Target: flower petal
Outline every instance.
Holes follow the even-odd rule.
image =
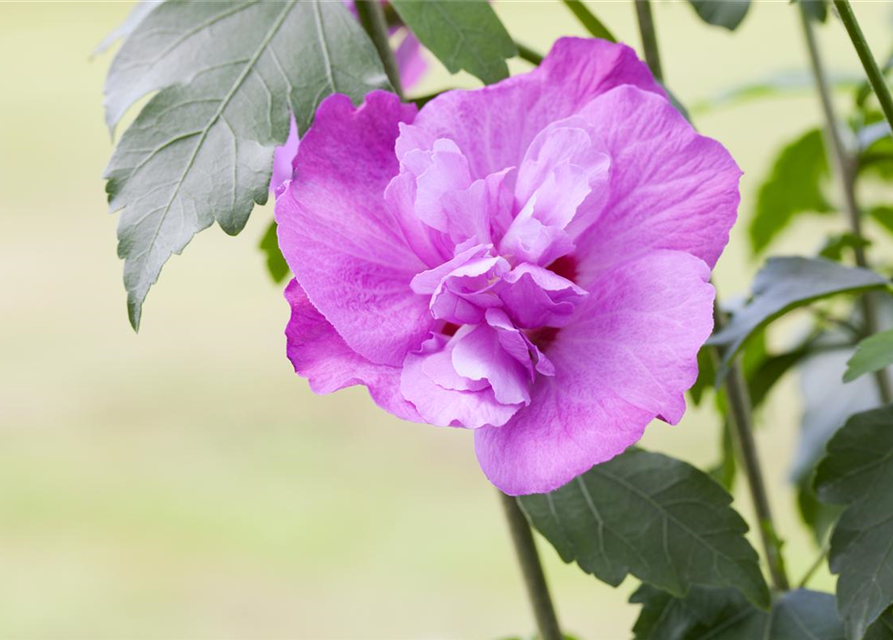
[[[610,196],[599,217],[577,242],[581,278],[577,282],[585,288],[598,271],[635,259],[654,249],[673,249],[691,253],[713,266],[728,240],[728,233],[735,221],[739,199],[738,182],[741,172],[727,150],[715,140],[699,135],[683,117],[663,98],[632,87],[620,87],[594,100],[581,114],[599,127],[612,162]]]
[[[368,94],[365,104],[356,110],[345,95],[328,96],[318,109],[313,126],[302,140],[295,163],[295,176],[286,192],[277,200],[276,215],[279,228],[279,243],[288,264],[313,303],[354,351],[375,363],[399,366],[408,350],[417,348],[429,333],[432,322],[425,297],[412,293],[409,284],[415,274],[428,268],[407,245],[400,228],[382,200],[385,189],[398,170],[394,149],[399,123],[413,119],[414,107],[400,104],[396,95],[378,91]]]
[[[274,192],[277,196],[281,194],[281,190],[285,188],[285,183],[292,178],[293,168],[293,161],[297,153],[299,142],[299,138],[296,121],[293,114],[290,119],[290,128],[288,138],[284,144],[275,150],[273,164],[273,169],[270,186],[270,191]]]
[[[449,91],[427,103],[409,129],[421,129],[424,133],[414,133],[415,143],[422,144],[425,139],[449,138],[453,140],[467,158],[474,178],[481,178],[509,167],[517,167],[528,147],[539,132],[551,123],[571,116],[597,96],[617,86],[628,84],[663,95],[663,91],[654,81],[646,65],[639,60],[633,50],[626,46],[592,38],[560,38],[539,66],[529,73],[512,77],[493,85],[471,91]],[[408,146],[404,140],[403,153]]]
[[[360,383],[368,387],[370,394],[377,405],[400,418],[416,422],[423,422],[412,404],[405,400],[399,390],[400,368],[372,363],[352,350],[337,333],[334,328],[313,306],[297,281],[292,279],[285,291],[285,296],[291,307],[291,317],[286,329],[287,354],[297,373],[308,379],[311,389],[318,394],[326,394]]]
[[[413,403],[424,421],[432,425],[461,427],[475,429],[485,426],[497,426],[505,424],[520,408],[521,404],[503,404],[497,401],[492,388],[459,375],[452,364],[452,350],[456,343],[455,337],[460,337],[470,329],[464,327],[447,343],[442,336],[436,336],[425,342],[420,352],[408,354],[404,362],[400,385],[400,391],[406,399]]]
[[[476,434],[476,452],[485,474],[500,490],[513,495],[547,492],[561,486],[594,465],[610,459],[637,441],[652,418],[663,416],[671,423],[677,423],[684,410],[684,393],[697,378],[697,352],[712,330],[713,287],[709,284],[709,269],[703,261],[683,252],[659,251],[604,273],[591,290],[577,321],[559,331],[545,352],[555,367],[555,377],[539,377],[534,387],[530,404],[500,429],[484,428]]]
[[[588,293],[570,281],[547,269],[527,263],[523,263],[502,277],[502,281],[496,289],[509,315],[517,326],[524,329],[537,329],[543,327],[561,327],[567,325],[572,319],[577,306],[581,305]]]

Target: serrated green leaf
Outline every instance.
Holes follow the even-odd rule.
[[[893,404],[853,415],[828,443],[827,455],[818,466],[815,482],[818,497],[823,503],[847,505],[832,533],[829,559],[832,573],[839,575],[837,586],[838,607],[849,638],[855,640],[862,638],[868,627],[893,603],[893,470]]]
[[[730,30],[736,29],[746,16],[750,5],[750,0],[688,0],[701,19],[711,25],[723,27]]]
[[[278,284],[282,282],[288,277],[290,270],[278,246],[277,226],[275,220],[270,223],[261,239],[259,245],[259,249],[266,255],[266,265],[269,273],[273,281]]]
[[[752,335],[773,320],[792,310],[820,299],[839,294],[860,292],[887,287],[887,279],[871,270],[843,266],[827,260],[796,257],[777,257],[769,259],[754,280],[752,298],[744,308],[734,314],[724,328],[709,339],[707,343],[721,348],[723,353],[721,364],[717,373],[717,385],[724,379],[731,361]]]
[[[642,604],[642,610],[634,628],[635,640],[822,640],[845,640],[843,626],[835,611],[833,595],[801,589],[786,592],[776,598],[769,612],[754,607],[733,590],[700,588],[694,589],[686,598],[678,599],[652,588],[644,586],[634,593],[630,601]]]
[[[861,341],[857,346],[855,353],[847,363],[847,369],[843,376],[843,382],[848,383],[867,373],[872,373],[893,365],[893,329],[877,333]]]
[[[755,255],[761,253],[771,242],[799,214],[807,212],[825,213],[833,209],[823,194],[821,187],[822,180],[828,176],[828,165],[821,129],[812,129],[781,149],[766,180],[761,186],[757,197],[755,209],[748,228],[752,251]]]
[[[402,20],[423,44],[441,61],[452,74],[464,69],[487,84],[492,84],[509,76],[506,60],[518,54],[514,43],[487,0],[390,0]]]
[[[181,252],[194,234],[217,221],[229,235],[242,230],[255,203],[266,202],[274,149],[286,140],[292,110],[301,131],[306,130],[321,99],[332,92],[345,93],[359,102],[370,89],[388,86],[372,43],[341,3],[308,0],[271,3],[255,1],[241,3],[190,1],[164,3],[147,16],[127,40],[113,62],[106,85],[108,122],[112,127],[131,103],[151,90],[161,89],[122,137],[106,171],[111,210],[124,209],[119,222],[119,256],[124,258],[130,322],[138,329],[144,298],[170,255]]]
[[[598,465],[566,485],[548,494],[521,496],[519,502],[532,524],[554,546],[565,562],[575,561],[585,571],[616,587],[629,574],[678,596],[684,596],[693,585],[729,586],[741,590],[747,598],[759,606],[769,606],[768,590],[759,567],[757,555],[746,539],[747,524],[730,506],[732,497],[705,473],[686,463],[660,454],[636,450],[630,450],[609,461]]]

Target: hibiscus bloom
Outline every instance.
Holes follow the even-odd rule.
[[[646,67],[630,48],[597,39],[560,39],[540,66],[532,71],[477,90],[447,92],[418,111],[387,92],[372,92],[358,109],[341,94],[324,100],[299,150],[294,178],[276,204],[280,248],[296,277],[285,290],[293,314],[286,330],[288,357],[317,394],[363,383],[378,406],[409,421],[474,429],[476,453],[484,473],[500,490],[513,495],[551,491],[634,444],[654,417],[675,425],[685,410],[684,394],[697,377],[697,352],[712,331],[713,290],[708,280],[737,214],[739,168],[721,144],[702,136],[672,107]]]

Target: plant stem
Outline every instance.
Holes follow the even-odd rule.
[[[893,98],[877,63],[871,52],[863,33],[853,11],[849,0],[834,0],[834,4],[861,61],[869,81],[880,103],[881,107],[888,122],[893,128]]]
[[[543,55],[524,45],[516,41],[515,45],[518,51],[518,57],[536,66],[538,66],[544,59]]]
[[[616,39],[603,23],[587,8],[581,0],[563,0],[565,4],[587,30],[592,35],[616,43]]]
[[[395,92],[402,100],[404,96],[398,67],[393,53],[390,47],[387,22],[381,3],[377,0],[356,0],[355,7],[361,24],[371,39],[383,64],[384,69]]]
[[[733,363],[724,383],[724,387],[729,407],[729,421],[740,459],[743,464],[749,490],[758,522],[761,540],[766,557],[772,583],[775,589],[785,591],[789,589],[789,583],[772,515],[755,441],[753,435],[752,412],[745,380],[741,368],[740,359],[736,359]],[[714,309],[715,331],[719,331],[723,326],[725,319],[717,301]],[[718,365],[720,355],[717,349],[713,349],[714,365]]]
[[[651,8],[650,0],[635,0],[635,4],[639,28],[646,61],[655,79],[659,82],[663,83],[664,79],[660,58]]]
[[[811,65],[825,120],[826,137],[830,146],[829,156],[839,175],[844,198],[844,204],[852,233],[859,238],[863,238],[860,209],[857,202],[855,190],[856,172],[856,160],[846,148],[835,111],[824,65],[815,37],[811,19],[801,1],[800,6],[801,20]],[[865,337],[877,332],[879,324],[876,297],[872,292],[862,296],[861,301]],[[881,400],[885,405],[893,401],[893,392],[886,371],[882,369],[874,373],[875,380]],[[863,245],[856,244],[853,248],[857,267],[870,268]]]
[[[499,492],[511,535],[539,632],[539,640],[562,640],[562,636],[529,523],[520,508],[515,498]]]

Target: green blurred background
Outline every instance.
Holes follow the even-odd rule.
[[[231,239],[215,228],[202,234],[168,266],[150,295],[140,336],[129,330],[113,218],[107,214],[101,173],[112,146],[103,122],[102,83],[111,55],[89,61],[91,50],[131,9],[129,2],[31,2],[0,4],[0,521],[0,638],[249,639],[300,638],[366,639],[491,638],[532,632],[533,626],[494,490],[478,470],[469,433],[402,423],[375,408],[362,388],[314,397],[285,360],[283,330],[289,312],[278,287],[271,284],[256,246],[273,210],[259,207],[241,236]],[[659,3],[655,10],[667,81],[681,100],[689,105],[746,82],[807,66],[797,13],[787,2],[755,2],[743,26],[733,34],[700,24],[687,2]],[[792,96],[729,106],[696,116],[697,127],[728,146],[744,170],[742,217],[748,217],[757,187],[779,145],[820,121],[816,98],[808,90]],[[546,543],[539,542],[565,630],[592,640],[627,638],[637,610],[625,602],[634,581],[613,590],[561,561]],[[799,412],[795,380],[787,379],[761,414],[759,439],[794,577],[803,573],[816,551],[797,523],[786,478]],[[543,52],[558,35],[583,33],[560,2],[500,2],[496,7],[514,37]],[[718,424],[711,411],[690,411],[679,427],[652,424],[644,445],[705,465],[717,458]],[[718,267],[717,282],[726,299],[743,293],[757,265],[749,258],[742,224]],[[855,6],[877,55],[886,54],[893,33],[891,4],[862,2]],[[812,252],[827,229],[845,229],[842,217],[798,222],[774,251]],[[819,30],[831,71],[856,73],[860,68],[840,25],[833,20]],[[629,2],[594,2],[592,7],[623,41],[639,46]],[[474,82],[435,67],[417,93]],[[752,514],[740,486],[736,505],[747,518]],[[813,584],[830,589],[833,580],[825,573]]]

